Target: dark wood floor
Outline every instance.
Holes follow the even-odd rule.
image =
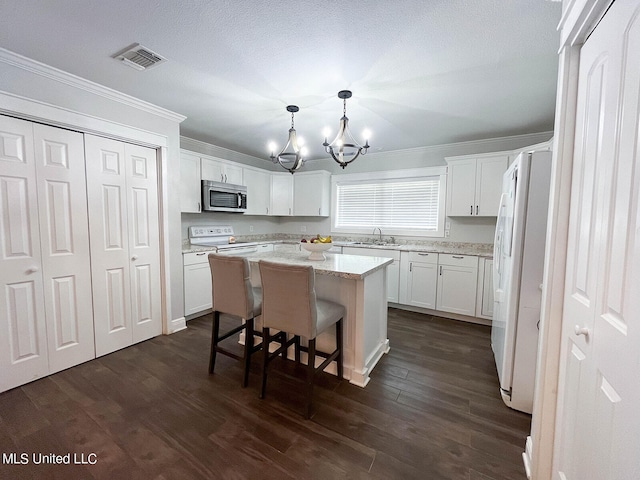
[[[1,394],[0,399],[0,454],[28,453],[28,465],[0,465],[0,478],[125,479],[395,479],[516,480],[525,478],[521,457],[531,417],[506,408],[499,397],[496,373],[490,346],[490,328],[390,309],[389,321],[390,353],[377,365],[365,390],[323,373],[315,392],[315,414],[309,422],[302,417],[303,399],[297,382],[275,374],[270,376],[266,400],[258,400],[258,359],[253,363],[249,388],[240,389],[240,362],[220,355],[214,376],[207,374],[211,316],[205,316],[189,322],[189,329],[170,336],[162,336]],[[95,452],[97,461],[94,465],[33,465],[32,453],[77,455],[76,460]]]

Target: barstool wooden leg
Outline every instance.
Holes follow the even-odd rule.
[[[300,336],[295,335],[295,339],[294,348],[295,356],[295,360],[296,364],[300,364],[301,358],[300,351],[301,353],[300,342]]]
[[[310,420],[312,408],[312,404],[313,388],[315,372],[315,361],[316,343],[316,339],[309,339],[308,346],[308,355],[306,395],[306,409],[305,418]]]
[[[247,387],[248,383],[249,373],[254,340],[253,336],[254,326],[254,319],[253,318],[246,320],[245,333],[244,358],[243,357],[244,368],[244,372],[243,376],[242,387]]]
[[[343,341],[342,318],[336,324],[336,346],[338,350],[338,354],[336,358],[337,368],[337,375],[340,380],[344,379],[343,378]]]
[[[218,343],[219,335],[219,326],[220,314],[218,311],[214,311],[212,329],[211,348],[210,355],[209,372],[211,375],[214,371],[216,357],[216,347]]]
[[[262,378],[260,394],[259,398],[264,399],[266,391],[267,373],[269,358],[269,345],[270,329],[265,327],[263,329],[262,352],[263,352],[262,371]]]

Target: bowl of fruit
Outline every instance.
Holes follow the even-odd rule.
[[[324,252],[328,250],[332,247],[332,243],[331,236],[323,237],[317,234],[317,236],[308,240],[304,238],[301,241],[301,247],[310,252],[311,252],[308,258],[310,260],[325,260]]]

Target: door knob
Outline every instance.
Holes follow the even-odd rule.
[[[39,271],[39,267],[35,266],[28,268],[26,271],[27,274],[31,274],[36,272]]]
[[[575,334],[579,336],[580,335],[584,335],[585,337],[589,337],[590,333],[590,330],[586,327],[581,327],[578,325],[576,325],[574,329]]]
[[[134,261],[138,259],[138,255],[133,255],[131,258],[132,261]]]

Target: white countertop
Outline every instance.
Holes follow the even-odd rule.
[[[427,252],[462,255],[471,255],[490,258],[493,256],[492,245],[488,244],[460,243],[452,243],[438,242],[430,245],[412,244],[403,244],[381,245],[373,243],[368,243],[364,244],[355,242],[343,241],[334,241],[333,244],[339,247],[352,247],[373,249],[405,251]],[[185,244],[182,253],[188,253],[206,251],[215,251],[215,247],[208,247]],[[254,244],[270,243],[277,244],[297,244],[299,241],[291,240],[265,240],[252,242]]]
[[[312,265],[317,274],[328,275],[351,279],[360,279],[392,263],[394,259],[381,257],[370,257],[353,255],[337,254],[329,254],[325,253],[326,259],[321,261],[308,260],[309,252],[270,252],[258,253],[247,256],[247,259],[252,263],[256,263],[261,260],[265,260],[292,265]]]

